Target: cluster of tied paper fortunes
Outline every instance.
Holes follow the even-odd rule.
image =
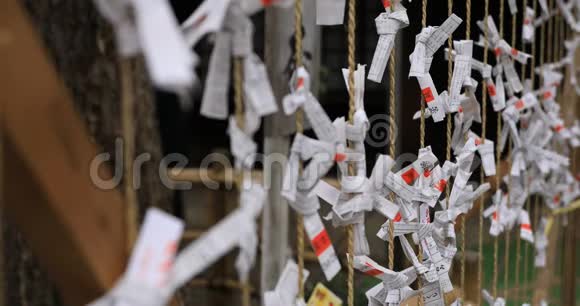
[[[428,26],[416,35],[409,76],[417,80],[427,107],[425,115],[440,123],[448,113],[453,115],[455,125],[452,137],[453,159],[440,163],[429,147],[420,149],[416,160],[400,170],[388,155],[378,156],[368,178],[364,140],[370,124],[364,109],[365,79],[381,83],[398,31],[410,25],[406,10],[399,1],[381,1],[385,9],[375,20],[379,38],[368,74],[365,65],[359,65],[354,73],[354,88],[348,88],[348,69],[342,70],[347,89],[355,95],[355,111],[351,121],[341,117],[332,122],[310,90],[310,75],[305,67],[297,67],[290,81],[290,92],[282,101],[283,111],[288,115],[302,109],[317,138],[296,134],[284,175],[282,194],[296,213],[303,215],[306,232],[325,278],[330,281],[342,268],[322,218],[336,227],[352,225],[354,229],[354,254],[347,254],[347,261],[362,273],[381,281],[366,293],[369,305],[397,305],[414,296],[421,296],[424,306],[459,304],[448,274],[457,250],[454,224],[457,217],[468,212],[479,197],[490,189],[490,184],[476,185],[469,181],[473,172],[475,155],[479,155],[486,176],[495,176],[494,142],[482,138],[470,129],[474,123],[481,123],[480,105],[475,95],[479,82],[471,76],[474,70],[486,85],[494,111],[500,112],[506,123],[498,141],[501,151],[511,146],[511,172],[503,178],[506,188],[496,190],[484,216],[491,219],[490,234],[494,236],[519,225],[522,239],[535,244],[536,253],[535,264],[540,267],[546,265],[547,219],[542,219],[534,234],[524,203],[530,194],[540,194],[551,209],[564,207],[580,195],[578,180],[569,170],[568,150],[580,145],[580,123],[565,127],[556,102],[557,89],[563,80],[562,68],[572,69],[570,83],[576,85],[573,55],[580,42],[578,37],[566,42],[567,56],[559,62],[545,64],[534,72],[543,76],[539,89],[531,88],[531,80],[519,80],[514,62],[525,63],[531,56],[510,46],[499,34],[492,17],[478,22],[479,29],[489,31],[476,42],[468,40],[453,41],[453,50],[444,49],[440,58],[453,62],[453,73],[449,91],[438,92],[429,71],[437,53],[463,20],[454,14],[439,26]],[[259,127],[261,118],[279,111],[262,60],[252,51],[253,26],[249,16],[270,5],[290,7],[293,0],[207,0],[179,27],[166,0],[94,0],[101,12],[114,26],[120,53],[127,56],[143,52],[152,82],[157,86],[180,93],[194,87],[197,81],[193,70],[199,61],[191,49],[201,38],[209,34],[214,42],[201,108],[202,116],[229,121],[228,133],[237,171],[251,170],[257,149],[253,136]],[[155,209],[148,211],[125,273],[109,293],[90,305],[96,306],[127,305],[165,306],[175,291],[233,249],[240,249],[235,265],[241,281],[247,281],[256,257],[258,242],[256,220],[266,202],[267,191],[257,183],[244,180],[240,183],[240,206],[198,239],[177,252],[184,226],[182,221]],[[376,212],[388,220],[378,229],[377,238],[388,241],[391,233],[412,265],[400,271],[389,270],[371,259],[368,240],[365,234],[365,216]],[[268,306],[305,305],[305,301],[298,298],[298,265],[289,260],[274,290],[265,293],[263,303]],[[239,123],[227,108],[232,58],[241,59],[243,66],[244,121]],[[316,0],[318,25],[343,24],[345,0]],[[539,18],[526,6],[521,38],[527,43],[533,41],[535,28],[551,16],[544,0]],[[473,48],[489,45],[497,58],[494,67],[473,58]],[[557,1],[570,27],[579,28],[571,11],[577,3]],[[337,306],[341,300],[319,283],[311,301],[324,296]],[[323,179],[335,164],[339,168],[340,188],[329,185]],[[505,305],[502,297],[491,297],[485,289],[481,294],[490,305]],[[331,213],[323,217],[319,215],[320,199],[331,206]],[[417,291],[409,286],[418,278],[424,285]],[[412,244],[422,245],[422,257],[415,254]],[[515,1],[509,1],[512,14],[517,12]],[[304,282],[309,273],[304,271]]]

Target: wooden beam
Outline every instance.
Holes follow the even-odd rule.
[[[3,138],[5,142],[5,161],[4,183],[5,197],[4,206],[8,221],[17,226],[43,266],[59,288],[66,303],[70,305],[83,305],[102,294],[112,286],[123,270],[126,257],[124,222],[124,207],[119,192],[115,190],[105,191],[97,188],[90,179],[90,162],[97,154],[97,148],[90,140],[87,130],[74,109],[71,99],[46,54],[18,0],[0,1],[0,65],[2,72],[0,79],[3,89],[1,102],[3,111]],[[108,175],[107,169],[102,169],[103,178]]]

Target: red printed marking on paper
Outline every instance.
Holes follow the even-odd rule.
[[[548,99],[552,98],[552,94],[551,91],[546,91],[545,93],[544,91],[543,98],[544,100],[548,100]]]
[[[518,54],[518,50],[516,48],[512,48],[511,50],[511,54],[514,56],[517,56]]]
[[[375,268],[371,265],[369,263],[365,263],[365,265],[371,269],[364,272],[366,274],[371,276],[375,276],[383,274],[383,272]]]
[[[346,154],[342,153],[336,153],[334,159],[337,162],[341,162],[345,160],[346,160]]]
[[[443,179],[442,178],[439,182],[434,185],[435,188],[441,192],[445,189],[447,182],[447,181]]]
[[[274,0],[261,0],[263,6],[268,6],[272,4],[273,4]]]
[[[331,242],[327,232],[324,228],[324,230],[320,232],[317,236],[312,239],[311,243],[316,255],[316,256],[320,256],[323,252],[331,246]]]
[[[519,99],[521,100],[518,100],[515,104],[516,109],[519,110],[523,109],[525,105],[523,100]]]
[[[390,7],[391,5],[391,4],[390,0],[382,0],[383,5],[385,9]]]
[[[530,230],[531,232],[531,225],[529,224],[521,224],[521,229],[524,230]]]
[[[558,195],[554,196],[553,201],[555,203],[559,203],[560,201],[560,197],[561,196]]]
[[[400,222],[402,219],[401,213],[399,211],[393,220],[395,222]]]
[[[501,55],[501,50],[499,47],[494,49],[494,52],[497,58],[498,57]]]
[[[559,124],[560,125],[556,125],[553,129],[555,132],[559,132],[563,129],[563,125]]]
[[[422,94],[425,100],[425,102],[429,103],[433,101],[434,99],[434,97],[431,88],[427,87],[427,88],[422,89]]]
[[[482,142],[481,138],[476,138],[475,141],[476,146],[483,144],[482,143]]]
[[[498,220],[498,216],[497,212],[493,212],[493,217],[492,215],[493,220]]]
[[[425,169],[423,174],[425,178],[426,177],[429,177],[431,175],[431,171],[427,169]]]
[[[405,182],[409,185],[413,183],[419,176],[419,173],[413,168],[410,169],[401,175],[401,176]]]
[[[493,84],[489,84],[488,87],[488,91],[490,95],[490,96],[495,97],[496,95],[496,89],[494,85]]]
[[[524,25],[526,25],[530,24],[531,20],[529,18],[525,18],[524,21]]]
[[[463,107],[461,106],[459,106],[458,111],[459,113],[463,113]]]
[[[303,87],[304,85],[304,78],[300,77],[302,78],[298,78],[297,83],[296,89],[299,89]]]

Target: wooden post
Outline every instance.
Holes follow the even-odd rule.
[[[72,100],[59,79],[18,0],[0,1],[0,29],[3,42],[0,46],[0,65],[4,71],[0,80],[4,88],[2,100],[3,122],[4,160],[9,160],[4,169],[5,179],[3,187],[6,193],[4,207],[7,219],[16,224],[46,270],[59,288],[66,303],[70,305],[83,305],[102,294],[112,286],[124,268],[125,256],[124,208],[119,191],[114,190],[104,191],[95,187],[90,178],[90,162],[97,154],[97,148],[91,141],[87,130],[73,106]]]
[[[262,224],[262,254],[268,254],[268,256],[262,256],[261,267],[261,293],[273,289],[286,263],[288,256],[288,224],[289,220],[287,203],[280,195],[285,164],[281,164],[276,161],[288,156],[291,138],[288,136],[295,132],[295,117],[284,115],[281,101],[288,92],[289,75],[284,72],[293,53],[290,43],[294,28],[294,19],[293,6],[287,9],[271,7],[266,10],[265,19],[265,60],[275,96],[279,106],[279,112],[265,119],[264,155],[264,182],[269,185],[269,200],[263,211]],[[320,28],[315,25],[315,1],[303,1],[305,34],[304,49],[312,55],[312,60],[308,68],[311,75],[313,93],[317,93],[320,65]]]

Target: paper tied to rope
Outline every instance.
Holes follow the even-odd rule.
[[[372,81],[379,83],[381,82],[394,45],[394,42],[397,32],[409,25],[409,20],[405,9],[399,2],[393,12],[388,9],[379,15],[375,20],[376,27],[379,38],[376,46],[368,76],[367,78]],[[390,7],[390,1],[386,0],[388,1]]]
[[[242,129],[240,129],[235,117],[236,116],[231,116],[229,120],[228,131],[230,138],[230,149],[235,159],[235,169],[251,169],[254,163],[256,155],[257,147],[256,143],[252,139],[251,135],[246,134]]]
[[[394,235],[399,237],[405,253],[414,264],[419,273],[423,269],[418,265],[422,265],[415,258],[414,252],[404,236],[405,234],[417,232],[417,240],[421,243],[424,252],[430,262],[430,266],[424,273],[425,279],[430,283],[437,282],[444,293],[449,293],[454,289],[448,274],[451,262],[452,254],[450,258],[444,258],[440,252],[439,247],[433,238],[432,233],[434,228],[434,224],[412,223],[403,223],[399,222],[394,224],[395,230]]]
[[[198,60],[197,56],[190,52],[168,1],[164,0],[143,1],[131,0],[94,0],[95,5],[103,16],[113,25],[116,40],[120,55],[125,57],[134,56],[139,52],[143,53],[147,69],[152,82],[155,86],[165,90],[180,92],[193,86],[196,79],[193,69]]]
[[[289,204],[295,211],[304,217],[304,226],[314,252],[317,257],[325,276],[328,281],[332,280],[336,274],[340,271],[341,266],[327,231],[324,226],[318,212],[320,205],[317,195],[304,192],[298,192],[295,202],[290,201]]]
[[[258,245],[256,218],[260,215],[267,198],[267,193],[263,187],[255,183],[251,184],[243,184],[248,187],[241,190],[240,199],[240,206],[196,240],[191,243],[178,254],[173,266],[170,284],[175,288],[179,288],[236,247],[240,249],[239,253],[235,263],[236,270],[241,281],[247,281],[250,270],[254,263]]]
[[[336,147],[334,143],[330,143],[310,138],[301,134],[296,134],[292,145],[288,163],[284,172],[282,196],[291,202],[295,202],[298,190],[301,192],[307,192],[313,189],[319,181],[332,167],[336,158]],[[308,166],[300,173],[300,161],[309,161]]]
[[[487,302],[489,306],[505,306],[506,304],[506,302],[504,298],[500,297],[497,297],[495,300],[491,295],[486,289],[482,289],[482,295],[483,299]]]
[[[317,25],[339,25],[343,24],[346,0],[316,0],[316,21]]]
[[[332,220],[334,226],[342,226],[350,224],[355,224],[355,254],[357,255],[370,253],[364,229],[364,212],[374,210],[387,218],[396,218],[398,211],[398,207],[393,203],[385,198],[383,189],[384,185],[383,181],[385,174],[394,166],[394,162],[388,155],[380,155],[375,165],[370,179],[368,179],[362,174],[358,176],[343,176],[341,182],[341,191],[323,181],[319,181],[313,192],[331,205],[332,205],[332,213],[326,218]]]
[[[492,198],[493,204],[484,211],[483,216],[486,218],[490,218],[491,224],[489,232],[491,236],[496,237],[504,230],[503,225],[500,221],[501,212],[505,203],[507,202],[507,197],[504,197],[501,190],[497,190]]]
[[[564,19],[570,28],[574,30],[576,33],[580,32],[580,25],[577,21],[575,17],[573,11],[574,6],[578,11],[578,3],[575,1],[568,1],[567,3],[562,0],[556,0],[556,2]]]
[[[166,285],[169,279],[174,258],[177,251],[177,247],[184,228],[184,223],[180,220],[157,209],[152,208],[147,211],[137,240],[123,276],[117,282],[114,288],[103,297],[89,304],[89,306],[112,306],[116,305],[139,306],[162,306],[168,302],[173,292]]]
[[[403,273],[390,270],[380,265],[368,257],[369,256],[361,255],[352,257],[353,263],[355,269],[365,274],[382,280],[386,290],[390,290],[399,289],[407,286],[415,280],[410,278]]]
[[[293,261],[289,259],[286,264],[284,269],[278,280],[274,290],[264,292],[264,306],[298,306],[305,305],[305,302],[301,299],[297,299],[299,291],[298,285],[299,279],[298,275],[299,271],[298,265]],[[305,269],[303,271],[303,283],[305,283],[309,275],[309,271]]]
[[[547,236],[546,231],[548,220],[544,217],[542,217],[538,227],[535,233],[534,246],[536,251],[535,256],[534,263],[535,267],[545,267],[546,263],[546,253],[548,245],[548,240]]]
[[[312,94],[310,90],[310,75],[304,67],[300,67],[295,70],[290,81],[290,94],[284,97],[283,102],[284,111],[287,116],[295,112],[299,107],[303,107],[306,117],[311,125],[318,139],[330,143],[338,143],[338,138],[336,130],[328,116],[316,98]]]
[[[520,238],[527,241],[531,243],[534,243],[534,239],[533,232],[530,220],[529,213],[525,210],[521,209],[519,217],[520,231]]]
[[[525,63],[530,56],[529,55],[511,47],[506,41],[501,38],[493,20],[493,17],[489,16],[485,19],[477,22],[478,27],[485,33],[487,26],[488,33],[487,38],[489,45],[494,51],[499,63],[501,67],[498,66],[499,72],[503,71],[504,74],[508,82],[508,87],[515,92],[518,93],[523,90],[523,86],[515,69],[515,66],[513,60],[517,60],[523,63]],[[482,34],[479,44],[481,45],[486,38]]]
[[[462,21],[456,14],[451,14],[440,27],[429,27],[423,28],[421,32],[416,36],[415,43],[415,48],[413,52],[410,56],[411,65],[409,77],[416,77],[419,83],[423,97],[435,122],[440,122],[445,118],[446,108],[446,94],[439,96],[432,79],[429,70],[434,54],[443,44],[457,28]]]
[[[450,88],[448,108],[450,112],[457,112],[461,104],[460,93],[463,86],[467,81],[471,86],[471,63],[473,48],[473,41],[469,40],[453,41],[455,53],[453,57],[454,65],[453,73]]]
[[[485,176],[492,176],[496,174],[496,168],[494,154],[494,142],[488,139],[483,139],[473,132],[471,130],[468,134],[468,138],[472,138],[476,147],[477,151],[479,154],[482,162],[482,166],[484,170]]]
[[[525,7],[524,13],[524,17],[523,22],[521,34],[522,36],[522,41],[525,43],[530,43],[534,42],[535,36],[535,25],[534,27],[535,11],[530,7]]]

